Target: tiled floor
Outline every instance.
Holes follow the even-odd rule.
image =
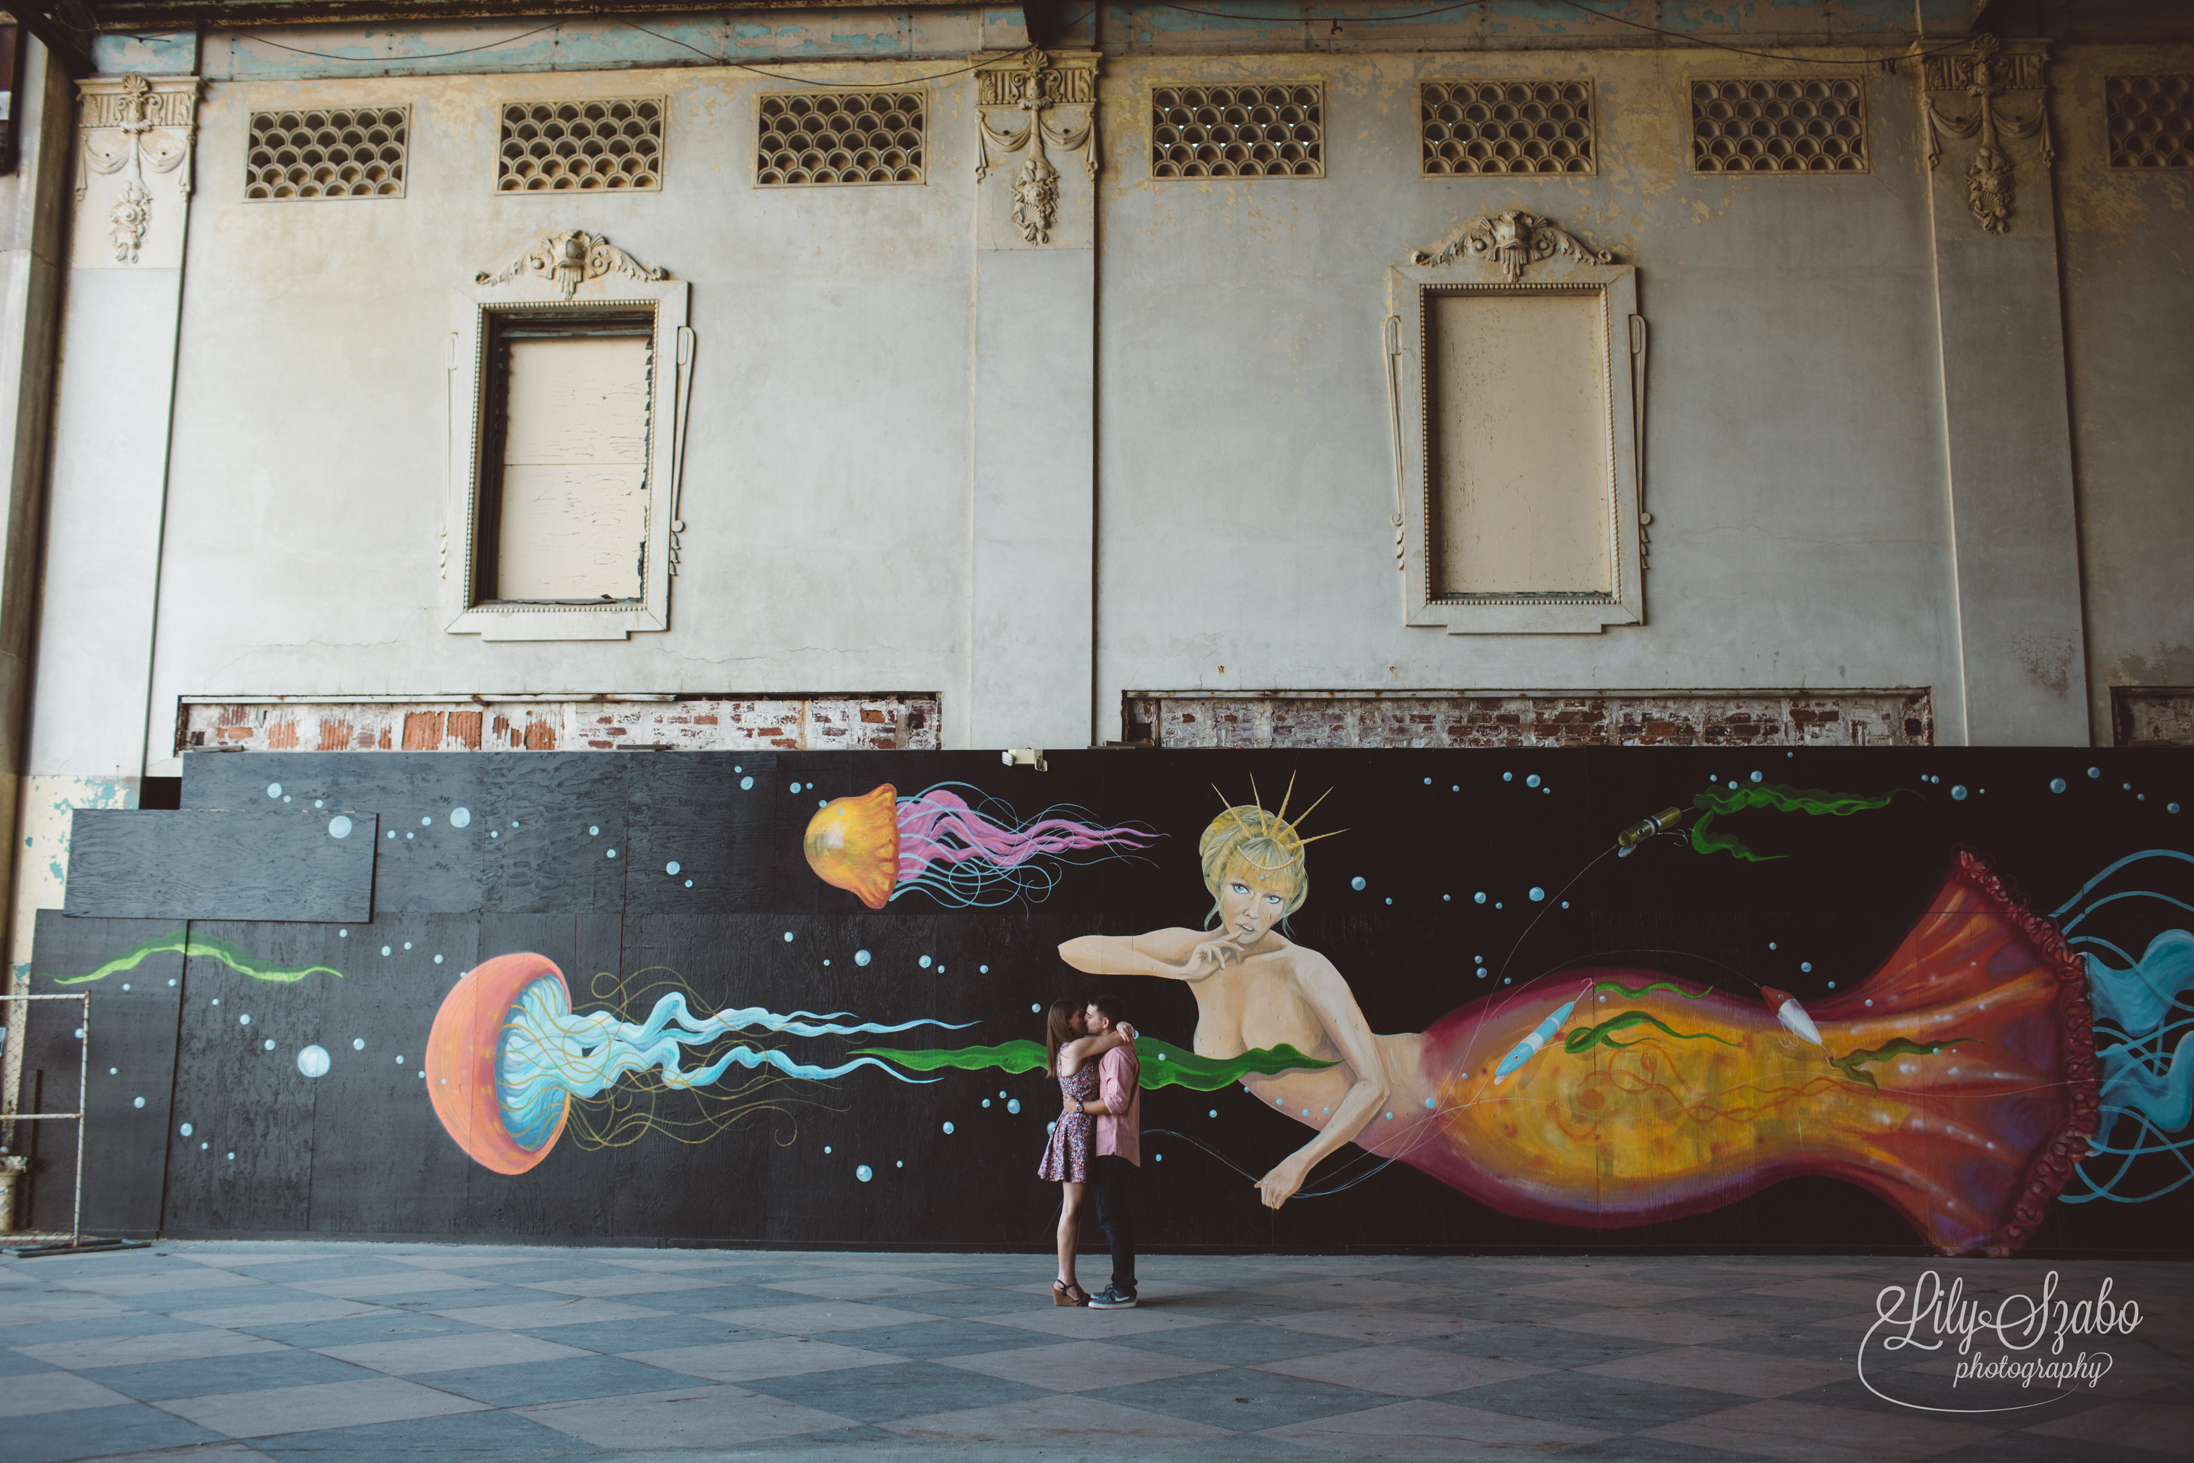
[[[0,1463],[119,1458],[382,1463],[386,1459],[699,1461],[721,1455],[867,1458],[918,1450],[949,1456],[1259,1460],[1402,1456],[1843,1463],[2125,1463],[2194,1454],[2194,1268],[2167,1264],[1713,1258],[1148,1257],[1141,1307],[1117,1313],[1052,1307],[1043,1257],[312,1244],[170,1243],[145,1251],[0,1263]],[[2134,1333],[2070,1338],[2063,1357],[2109,1352],[2111,1368],[2093,1387],[1954,1382],[1956,1350],[1885,1352],[1878,1335],[1856,1366],[1883,1285],[1912,1286],[1927,1268],[1981,1296],[2036,1293],[2055,1268],[2061,1299],[2093,1297],[2104,1277],[2143,1317]]]

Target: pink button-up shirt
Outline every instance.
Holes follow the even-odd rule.
[[[1131,1045],[1122,1045],[1107,1051],[1100,1060],[1100,1097],[1107,1111],[1095,1119],[1095,1152],[1101,1156],[1118,1156],[1140,1167],[1140,1117],[1139,1062]]]

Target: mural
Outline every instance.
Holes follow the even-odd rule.
[[[185,957],[174,1101],[211,1114],[224,1106],[213,1069],[194,1074],[188,1035],[220,981],[284,993],[329,1079],[347,1060],[313,1017],[314,991],[419,990],[374,932],[434,913],[441,943],[477,942],[411,1011],[380,1018],[414,1085],[390,1093],[382,1117],[436,1134],[431,1190],[554,1207],[601,1162],[617,1165],[614,1232],[864,1242],[1018,1242],[1013,1216],[1047,1202],[1030,1173],[1049,1117],[1036,1012],[1054,995],[1118,991],[1138,1014],[1156,1244],[1556,1245],[1923,1246],[1948,1254],[2182,1244],[2194,1132],[2194,855],[2175,849],[2183,759],[2053,752],[1727,753],[1692,754],[1263,753],[1055,756],[1053,771],[856,790],[789,804],[695,755],[635,783],[621,834],[604,820],[615,785],[546,815],[589,830],[570,895],[589,912],[401,911],[436,897],[383,847],[372,930],[336,932],[347,959],[247,937],[277,924],[144,936],[52,980],[103,985],[162,956]],[[370,774],[375,810],[435,793],[436,758],[285,758],[329,787]],[[489,836],[418,853],[483,859],[479,904],[497,903],[495,860],[528,869],[527,899],[546,904],[525,819],[482,814]],[[884,761],[780,757],[762,774],[797,797]],[[548,757],[503,759],[520,781],[465,798],[533,808]],[[381,1144],[364,1123],[322,1119],[305,1166],[336,1163],[333,1143]],[[431,1233],[401,1192],[348,1227]],[[1021,819],[1000,791],[1036,783],[1069,796]],[[689,793],[725,825],[701,838]],[[1002,1215],[978,1217],[980,1192],[1009,1196]],[[599,871],[622,859],[607,909]]]

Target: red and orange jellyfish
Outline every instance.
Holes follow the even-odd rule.
[[[852,893],[874,910],[914,888],[951,907],[995,906],[1017,898],[1042,899],[1058,881],[1054,865],[1120,857],[1149,845],[1158,836],[1137,824],[1103,826],[1081,808],[1061,805],[1022,822],[1002,803],[965,784],[938,784],[907,798],[886,783],[864,795],[830,800],[809,822],[802,846],[809,865],[824,882]],[[956,788],[977,795],[973,805]]]

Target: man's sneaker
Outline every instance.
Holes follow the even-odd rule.
[[[1108,1286],[1105,1290],[1091,1297],[1089,1307],[1096,1309],[1110,1309],[1133,1308],[1137,1305],[1136,1297],[1133,1291],[1123,1292],[1115,1286]]]

